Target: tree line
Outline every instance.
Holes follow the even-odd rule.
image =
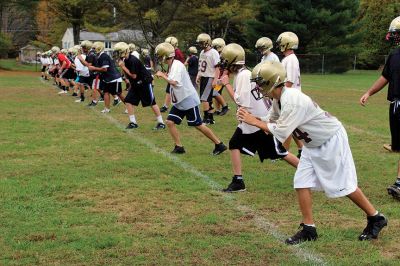
[[[377,68],[381,63],[380,57],[388,52],[390,48],[384,37],[392,19],[400,15],[400,2],[396,0],[300,0],[183,0],[179,1],[171,0],[44,0],[0,0],[0,55],[4,55],[9,51],[14,51],[29,42],[45,49],[60,42],[63,34],[68,26],[73,28],[75,43],[79,38],[79,31],[83,29],[105,33],[122,29],[138,29],[143,31],[146,44],[153,47],[170,35],[176,36],[180,41],[181,48],[186,48],[194,44],[197,35],[201,32],[208,32],[212,38],[220,37],[225,39],[227,43],[237,42],[248,50],[254,50],[254,44],[259,37],[266,36],[274,40],[282,31],[293,31],[300,37],[299,54],[324,54],[333,60],[331,64],[335,65],[334,71],[339,72],[344,71],[354,55],[357,55],[359,66],[369,69]]]

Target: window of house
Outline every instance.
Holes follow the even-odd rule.
[[[111,41],[105,41],[105,48],[106,48],[110,49],[111,47]]]

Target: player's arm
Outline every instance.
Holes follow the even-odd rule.
[[[124,61],[120,60],[118,64],[121,68],[125,74],[133,79],[136,79],[137,75],[138,74],[130,72],[128,68],[125,66]]]
[[[155,74],[156,77],[161,78],[167,81],[170,85],[176,87],[174,86],[178,85],[178,82],[172,79],[169,79],[167,74],[163,72],[159,71],[158,70]]]
[[[239,121],[247,123],[247,124],[255,126],[268,133],[270,133],[269,129],[266,122],[252,115],[246,108],[242,107],[240,107],[237,112],[237,118]]]
[[[375,82],[360,99],[360,104],[364,107],[369,97],[373,95],[381,90],[388,84],[388,80],[383,76],[380,76]]]
[[[63,61],[59,69],[59,73],[61,73],[65,68],[67,63],[65,62],[67,61]]]
[[[229,75],[228,73],[224,71],[222,77],[220,77],[220,81],[225,88],[226,86],[227,92],[228,90],[229,95],[233,101],[235,101],[234,92],[232,85],[230,84]]]
[[[107,70],[109,66],[107,65],[101,67],[97,67],[93,66],[89,65],[91,66],[88,66],[88,69],[93,72],[107,72]]]

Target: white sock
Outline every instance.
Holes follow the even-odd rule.
[[[157,122],[160,123],[164,123],[163,120],[162,116],[160,115],[155,118],[157,118]]]
[[[379,213],[376,209],[376,212],[371,216],[375,216]]]
[[[119,99],[117,95],[116,97],[115,95],[114,100],[118,100]]]
[[[312,227],[315,227],[315,224],[304,224],[304,225]]]
[[[95,103],[97,103],[97,100],[91,100]]]
[[[137,123],[135,117],[135,115],[131,115],[129,116],[130,122],[137,124],[135,123]]]

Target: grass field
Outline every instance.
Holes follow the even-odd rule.
[[[301,218],[292,184],[292,178],[295,170],[282,161],[260,163],[257,158],[243,157],[243,173],[248,190],[244,193],[227,195],[217,191],[229,183],[232,176],[229,153],[214,157],[210,155],[214,145],[195,130],[184,125],[178,126],[187,152],[183,157],[170,155],[173,143],[167,131],[152,131],[155,121],[150,109],[137,108],[138,129],[130,132],[123,129],[128,122],[123,106],[115,107],[109,115],[100,114],[102,105],[92,109],[74,102],[75,98],[65,95],[59,96],[49,82],[41,82],[39,73],[1,71],[0,76],[0,133],[0,265],[135,265],[139,264],[162,265],[323,265],[400,265],[398,230],[400,226],[399,202],[386,195],[386,188],[395,179],[398,156],[384,151],[381,144],[389,142],[387,105],[385,91],[373,97],[365,109],[358,104],[359,97],[378,76],[378,72],[353,72],[343,75],[302,75],[303,91],[308,94],[325,109],[340,119],[347,129],[359,177],[359,185],[375,206],[389,218],[389,226],[383,230],[380,239],[370,242],[358,242],[357,237],[365,226],[364,214],[346,198],[332,200],[319,193],[314,193],[314,212],[320,240],[291,248],[283,244],[283,239],[296,231]],[[236,127],[233,105],[230,101],[231,111],[224,117],[217,117],[212,129],[226,144]],[[165,84],[156,80],[156,94],[159,105],[163,102]]]

